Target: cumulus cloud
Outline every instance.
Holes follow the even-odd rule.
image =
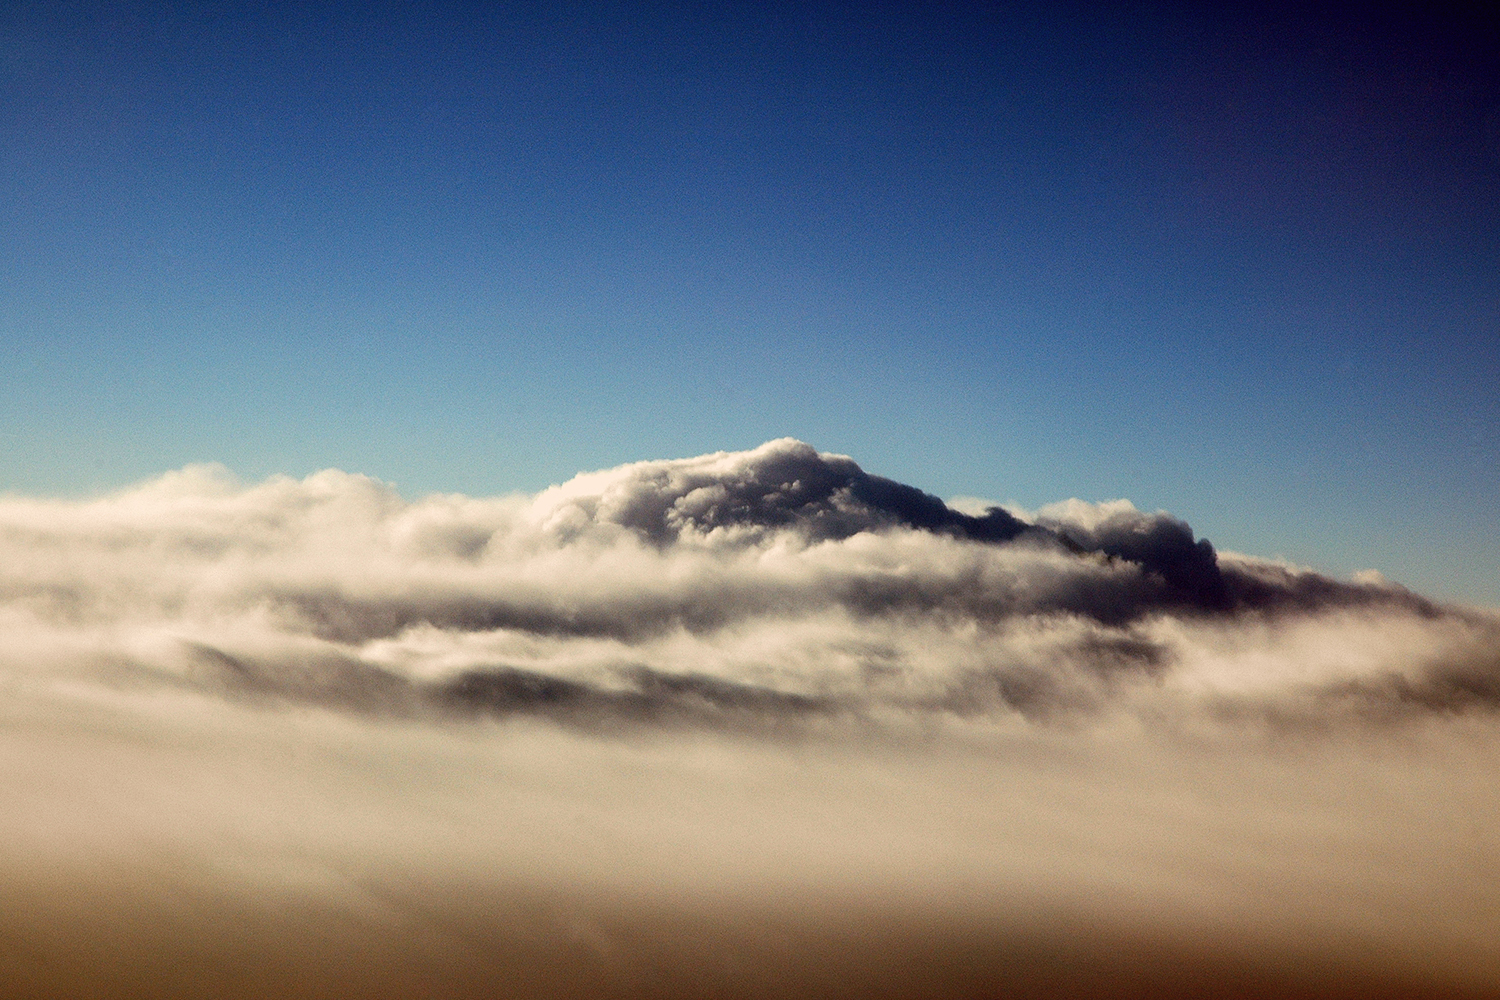
[[[1500,821],[1497,797],[1469,790],[1483,763],[1448,766],[1491,738],[1500,696],[1500,618],[1490,611],[1436,604],[1372,573],[1341,581],[1287,564],[1217,551],[1180,519],[1116,502],[1065,501],[1031,513],[973,501],[954,505],[788,438],[750,451],[623,465],[525,496],[404,498],[378,480],[336,471],[243,484],[220,467],[194,466],[91,501],[0,497],[0,669],[9,774],[60,773],[47,782],[13,778],[5,872],[36,870],[35,858],[78,842],[93,856],[145,841],[237,873],[301,884],[305,858],[320,858],[312,898],[376,912],[394,892],[378,857],[427,874],[453,866],[467,879],[536,872],[545,884],[635,892],[678,882],[720,899],[729,880],[765,902],[793,883],[826,900],[857,885],[952,918],[960,884],[1133,921],[1132,899],[1192,925],[1208,907],[1224,933],[1268,934],[1290,906],[1307,927],[1438,955],[1432,928],[1500,985],[1490,894],[1446,889],[1468,863],[1497,853],[1488,825],[1464,848],[1381,798],[1423,776],[1422,809],[1464,800],[1474,823]],[[130,835],[102,849],[81,802]],[[1264,748],[1290,738],[1325,762],[1280,759]],[[1271,862],[1256,823],[1304,854]],[[1167,811],[1181,840],[1167,843],[1140,803]],[[1309,882],[1333,887],[1316,907],[1297,902]],[[1379,826],[1357,864],[1341,857]]]

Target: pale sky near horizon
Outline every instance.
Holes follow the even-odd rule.
[[[193,462],[221,462],[248,480],[336,467],[393,482],[404,494],[534,491],[584,470],[797,438],[930,492],[1039,505],[1073,496],[1172,511],[1221,548],[1292,559],[1338,575],[1369,567],[1427,594],[1500,606],[1500,30],[1494,18],[1270,9],[1223,15],[1177,6],[590,5],[256,4],[210,13],[197,4],[33,3],[0,10],[0,493],[76,495],[111,489]]]

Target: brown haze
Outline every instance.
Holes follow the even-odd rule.
[[[0,500],[0,993],[34,997],[1051,996],[1500,996],[1500,620],[1490,611],[1436,604],[1377,578],[1350,582],[1214,550],[1170,516],[1071,501],[1027,516],[992,508],[969,513],[791,440],[746,452],[623,466],[527,497],[403,499],[377,481],[336,472],[243,486],[217,468],[193,467],[95,501]]]

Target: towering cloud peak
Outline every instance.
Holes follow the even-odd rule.
[[[988,541],[1008,541],[1027,531],[1027,525],[998,507],[979,518],[950,509],[942,500],[913,487],[867,473],[847,456],[823,453],[796,439],[782,438],[745,452],[721,452],[690,459],[640,462],[603,472],[582,475],[537,497],[537,506],[552,524],[606,522],[629,528],[659,546],[703,535],[744,542],[763,539],[768,531],[790,529],[812,542],[847,538],[857,533],[895,527],[917,528]]]
[[[722,452],[690,459],[642,462],[584,475],[540,495],[535,502],[545,524],[571,532],[603,523],[627,528],[658,547],[684,543],[758,544],[775,532],[791,532],[808,542],[843,540],[860,533],[906,528],[986,543],[1008,543],[1024,537],[1029,543],[1058,546],[1079,554],[1098,554],[1132,563],[1166,583],[1167,596],[1176,603],[1211,610],[1227,610],[1231,600],[1210,542],[1195,539],[1188,524],[1164,514],[1145,515],[1123,501],[1096,507],[1075,500],[1051,508],[1033,525],[994,505],[978,516],[956,510],[937,497],[909,485],[868,473],[847,456],[817,452],[811,445],[785,437],[744,452]]]

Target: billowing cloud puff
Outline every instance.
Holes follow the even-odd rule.
[[[1472,968],[1481,987],[1500,986],[1500,898],[1465,873],[1499,858],[1500,800],[1485,785],[1500,704],[1500,618],[1490,611],[1437,604],[1373,575],[1347,581],[1216,549],[1171,515],[1071,500],[1029,514],[944,501],[787,438],[750,451],[623,465],[525,496],[404,498],[375,479],[333,471],[243,485],[220,467],[194,466],[91,501],[0,498],[0,749],[11,807],[0,824],[0,883],[49,919],[0,929],[85,976],[103,937],[67,947],[36,929],[87,921],[65,901],[132,884],[98,913],[150,912],[208,951],[170,967],[223,963],[247,932],[197,929],[234,911],[286,953],[354,926],[361,945],[433,964],[450,993],[456,968],[475,969],[472,996],[518,980],[484,963],[527,946],[564,969],[578,940],[592,956],[588,983],[642,984],[649,967],[736,995],[697,947],[661,959],[665,939],[607,924],[598,893],[651,901],[654,928],[668,897],[701,899],[722,920],[736,906],[890,906],[956,927],[1020,926],[1062,949],[1070,936],[1036,923],[1043,911],[1182,940],[1180,928],[1206,926],[1251,950],[1326,935],[1325,957],[1404,947],[1403,969]],[[554,917],[478,918],[441,885],[531,886]],[[119,966],[171,993],[140,956],[182,953],[146,932]],[[845,985],[870,949],[829,945]],[[331,917],[281,918],[286,898]],[[197,873],[165,882],[150,857]],[[583,987],[542,976],[535,996]],[[735,975],[778,962],[757,951]],[[813,988],[807,971],[779,995]],[[22,891],[47,870],[61,881]]]

